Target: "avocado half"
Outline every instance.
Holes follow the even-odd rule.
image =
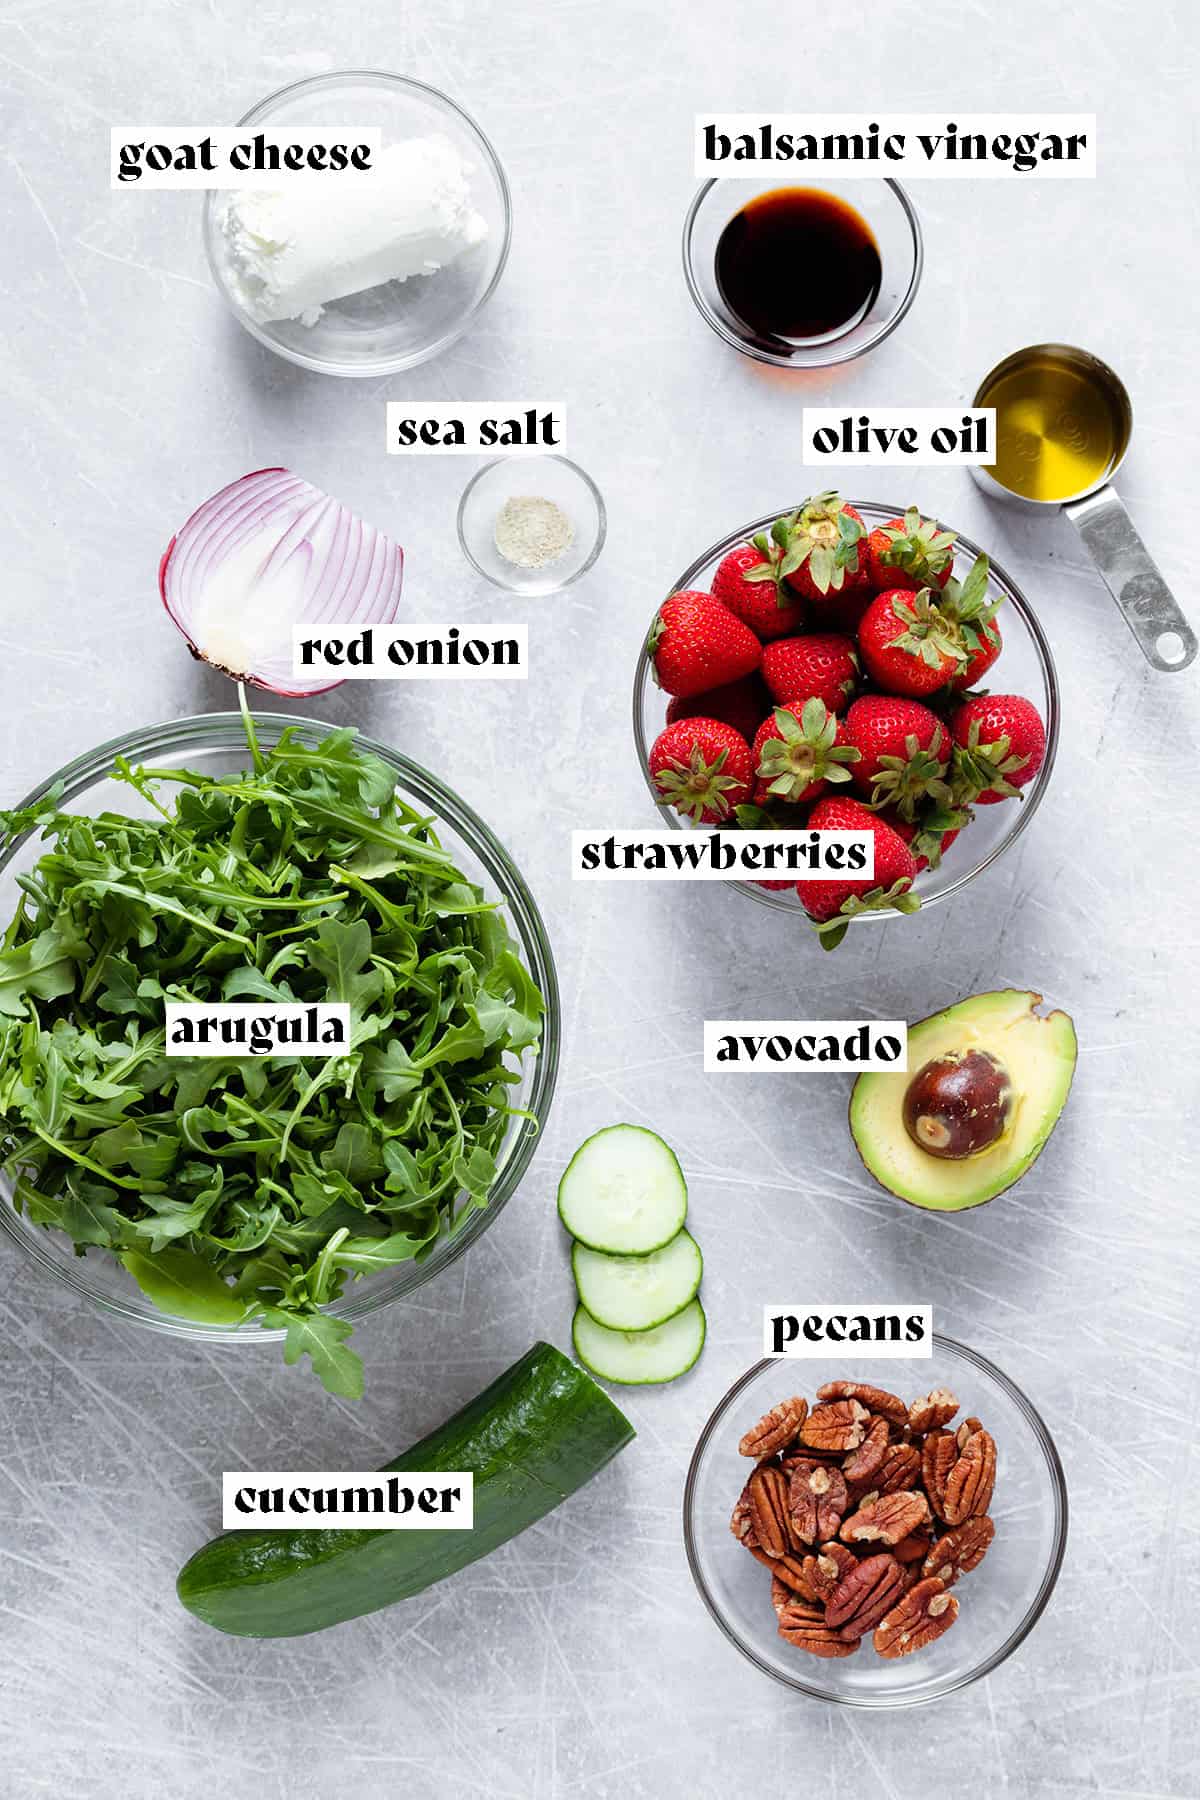
[[[1036,1160],[1058,1120],[1068,1096],[1076,1064],[1077,1042],[1072,1018],[1061,1010],[1039,1015],[1040,993],[1003,989],[974,996],[909,1027],[907,1072],[866,1072],[857,1079],[850,1099],[850,1129],[865,1166],[881,1185],[905,1201],[928,1210],[958,1211],[984,1204],[1019,1180]],[[1004,1135],[986,1149],[961,1160],[940,1159],[921,1149],[908,1134],[903,1120],[903,1103],[910,1080],[928,1061],[970,1049],[990,1051],[1006,1068],[1013,1088],[1013,1111]]]

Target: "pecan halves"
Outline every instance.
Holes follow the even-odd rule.
[[[890,1547],[898,1544],[919,1529],[929,1519],[929,1509],[925,1496],[918,1492],[906,1490],[878,1498],[862,1506],[848,1519],[843,1522],[840,1535],[843,1541],[850,1544],[881,1543]]]
[[[795,1536],[803,1543],[810,1544],[834,1537],[849,1504],[846,1483],[840,1470],[822,1463],[801,1461],[793,1466],[790,1477],[789,1503]]]
[[[833,1540],[821,1545],[819,1554],[810,1555],[804,1559],[803,1571],[806,1582],[811,1587],[814,1598],[823,1602],[828,1600],[844,1577],[857,1565],[857,1559],[847,1547]]]
[[[991,1501],[996,1477],[996,1446],[990,1434],[981,1429],[970,1436],[947,1475],[941,1512],[946,1523],[955,1527],[970,1518],[986,1513]]]
[[[922,1482],[932,1510],[944,1520],[944,1498],[947,1479],[959,1454],[954,1435],[941,1429],[932,1431],[925,1439],[922,1449]]]
[[[880,1657],[895,1659],[923,1648],[942,1635],[954,1622],[958,1613],[958,1601],[936,1576],[918,1581],[882,1619],[874,1632],[873,1645]]]
[[[799,1547],[793,1533],[788,1504],[788,1479],[780,1468],[772,1464],[763,1464],[756,1469],[748,1481],[745,1492],[755,1544],[769,1557],[778,1558]]]
[[[826,1622],[824,1609],[793,1602],[778,1613],[778,1634],[792,1645],[813,1655],[827,1659],[844,1657],[857,1651],[859,1643],[844,1638]]]
[[[799,1435],[800,1442],[821,1451],[847,1451],[859,1448],[866,1434],[869,1412],[858,1400],[851,1398],[824,1403],[810,1413],[801,1428]]]
[[[921,1453],[915,1445],[898,1443],[890,1446],[888,1452],[872,1478],[872,1486],[882,1495],[916,1487],[921,1477]]]
[[[808,1401],[800,1396],[793,1396],[770,1409],[740,1440],[738,1447],[740,1455],[759,1461],[776,1454],[795,1438],[808,1413]]]
[[[908,1411],[907,1423],[910,1430],[919,1435],[938,1429],[947,1424],[958,1411],[960,1403],[956,1396],[947,1388],[935,1388],[923,1399],[913,1402]]]
[[[826,1622],[848,1640],[857,1640],[874,1628],[889,1610],[903,1591],[904,1581],[901,1567],[890,1554],[878,1554],[864,1559],[847,1572],[826,1604]]]
[[[730,1530],[737,1540],[752,1551],[757,1547],[748,1497],[748,1484],[743,1489],[734,1507],[730,1522]]]
[[[847,1481],[853,1483],[874,1482],[875,1475],[887,1456],[890,1445],[888,1420],[881,1416],[877,1416],[872,1419],[862,1443],[845,1457],[842,1468]]]
[[[787,1588],[812,1602],[818,1597],[805,1572],[804,1565],[807,1560],[791,1551],[777,1557],[770,1556],[753,1544],[747,1546],[755,1560],[771,1570],[773,1577]]]
[[[858,1400],[873,1414],[883,1417],[892,1425],[903,1427],[908,1423],[909,1409],[903,1400],[886,1390],[864,1383],[849,1381],[836,1381],[825,1384],[817,1390],[818,1400],[825,1401],[852,1398]]]
[[[929,1551],[924,1560],[923,1573],[926,1577],[938,1576],[948,1588],[961,1576],[975,1569],[983,1559],[995,1535],[994,1523],[988,1515],[981,1515],[970,1519],[946,1532]]]

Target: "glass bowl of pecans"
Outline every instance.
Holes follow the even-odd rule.
[[[986,1357],[937,1333],[931,1360],[899,1363],[873,1358],[763,1359],[740,1378],[722,1399],[700,1435],[689,1469],[684,1494],[684,1539],[691,1572],[705,1604],[725,1635],[760,1670],[800,1693],[839,1704],[868,1708],[911,1706],[939,1699],[991,1672],[1021,1644],[1049,1602],[1065,1551],[1068,1506],[1063,1470],[1047,1427],[1024,1394]]]

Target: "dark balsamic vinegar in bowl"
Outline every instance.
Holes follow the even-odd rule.
[[[882,264],[877,242],[866,220],[848,203],[821,189],[784,186],[756,196],[729,219],[717,243],[714,271],[719,292],[735,317],[757,338],[776,343],[832,339],[853,328],[869,313],[881,290]]]

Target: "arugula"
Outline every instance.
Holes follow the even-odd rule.
[[[322,1310],[350,1281],[423,1256],[486,1202],[512,1112],[506,1100],[522,1054],[538,1046],[543,1002],[499,914],[439,843],[433,824],[402,802],[387,764],[356,749],[352,730],[336,730],[312,748],[287,729],[273,749],[261,750],[246,714],[252,769],[218,777],[116,764],[111,774],[148,802],[152,817],[69,815],[53,792],[22,813],[0,811],[0,838],[10,843],[37,830],[48,846],[22,877],[20,904],[0,937],[0,1154],[16,1207],[37,1224],[69,1234],[78,1253],[114,1254],[157,1306],[204,1324],[252,1320],[286,1329],[286,1362],[305,1356],[331,1393],[361,1394],[362,1364],[347,1343],[351,1325]],[[162,1021],[166,999],[258,1003],[348,1001],[352,1044],[338,1059],[167,1058]]]

